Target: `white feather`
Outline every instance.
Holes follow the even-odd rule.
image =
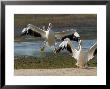
[[[89,49],[88,53],[83,52],[82,50],[82,46],[81,43],[83,42],[80,42],[79,45],[79,50],[73,49],[73,56],[71,57],[74,57],[77,61],[76,65],[82,68],[86,66],[87,66],[87,62],[94,57],[93,54],[95,50],[97,47],[96,43]]]

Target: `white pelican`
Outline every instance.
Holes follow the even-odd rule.
[[[52,46],[55,42],[55,38],[54,33],[51,29],[51,24],[50,22],[47,30],[48,31],[45,31],[45,27],[42,28],[44,29],[42,29],[31,24],[28,24],[26,28],[23,29],[21,35],[30,35],[36,37],[41,37],[45,39],[48,43],[48,46]]]
[[[91,47],[89,49],[87,53],[85,53],[82,51],[82,47],[81,43],[82,45],[82,40],[79,41],[78,44],[79,42],[78,49],[78,50],[72,47],[72,43],[71,43],[70,39],[66,38],[59,46],[58,50],[57,48],[55,52],[57,53],[64,49],[64,48],[67,49],[71,54],[72,52],[72,57],[74,57],[75,58],[77,62],[76,65],[81,68],[83,68],[87,67],[87,63],[90,59],[94,59],[93,58],[97,53],[97,43],[96,43]]]
[[[23,29],[21,35],[30,35],[36,37],[41,37],[45,39],[44,43],[45,42],[46,42],[46,46],[49,46],[50,47],[54,45],[55,47],[55,38],[63,40],[68,37],[69,38],[71,39],[69,40],[79,41],[80,36],[79,35],[76,31],[70,34],[71,33],[61,32],[54,32],[52,29],[52,25],[50,22],[46,31],[44,26],[43,29],[42,29],[31,24],[28,24],[26,28]]]
[[[88,50],[87,53],[83,52],[82,49],[82,40],[80,40],[79,43],[79,49],[78,50],[74,49],[73,50],[73,56],[71,57],[74,57],[77,61],[76,65],[81,68],[86,68],[87,66],[87,62],[92,59],[94,58],[94,57],[97,53],[97,43],[93,44]]]

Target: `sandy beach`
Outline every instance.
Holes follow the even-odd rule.
[[[14,71],[14,75],[17,76],[96,76],[97,74],[97,68],[95,67],[90,67],[86,69],[74,68],[68,68],[54,69],[15,69]]]

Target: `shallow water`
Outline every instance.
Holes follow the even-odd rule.
[[[24,55],[29,56],[35,56],[39,57],[41,55],[40,48],[41,47],[43,46],[43,42],[41,41],[34,41],[28,42],[30,41],[26,42],[15,42],[14,45],[14,56],[20,56]],[[96,41],[97,40],[83,40],[82,45],[82,49],[85,51],[87,51],[89,47],[90,48]],[[53,53],[53,48],[47,47],[46,47],[45,52],[47,53],[51,53],[49,54]],[[76,42],[74,42],[73,47],[76,48],[77,48],[78,43]],[[57,43],[56,48],[60,43],[59,41],[58,44]],[[64,52],[68,52],[65,50],[61,51]]]

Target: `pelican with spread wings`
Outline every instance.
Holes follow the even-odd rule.
[[[80,38],[79,34],[75,31],[72,33],[66,33],[65,31],[61,32],[54,32],[52,29],[52,25],[50,22],[47,29],[44,28],[46,27],[43,27],[43,29],[40,28],[31,24],[28,24],[27,27],[22,30],[21,34],[22,36],[25,35],[30,35],[36,37],[41,37],[45,39],[44,44],[45,45],[51,47],[51,46],[55,46],[56,39],[64,40],[65,38],[69,38],[70,40],[77,41],[78,42]]]
[[[55,53],[59,53],[60,51],[65,49],[71,53],[73,58],[76,59],[77,63],[76,64],[77,67],[82,68],[86,68],[87,66],[87,62],[92,59],[94,58],[97,53],[97,43],[95,43],[88,49],[87,53],[83,52],[82,49],[82,41],[81,39],[78,43],[78,49],[77,49],[72,46],[72,41],[71,43],[70,39],[66,38],[64,40],[55,51]]]
[[[78,50],[74,48],[72,50],[73,54],[72,58],[73,56],[77,61],[76,65],[81,68],[87,68],[88,67],[87,62],[92,59],[97,55],[97,43],[94,43],[88,50],[86,54],[83,50],[82,52],[82,40],[80,40],[79,43]]]

